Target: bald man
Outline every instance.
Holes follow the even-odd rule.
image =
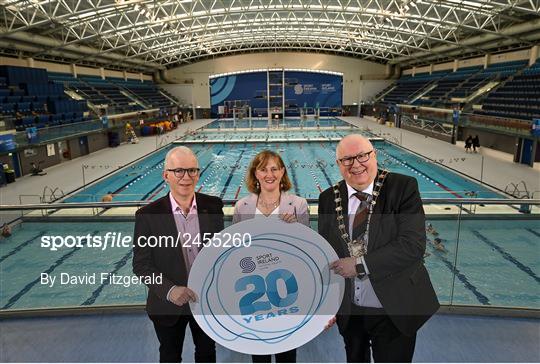
[[[370,141],[362,136],[353,134],[342,138],[336,149],[336,161],[343,179],[334,186],[322,192],[319,198],[319,233],[330,242],[340,259],[330,265],[331,270],[347,279],[343,302],[336,318],[328,323],[330,327],[337,320],[338,328],[344,339],[347,362],[370,362],[371,354],[376,362],[411,362],[413,357],[417,330],[438,310],[439,304],[423,262],[426,244],[425,227],[425,218],[416,178],[380,170],[377,164],[377,153]]]
[[[204,243],[203,237],[210,237],[224,229],[223,212],[223,201],[219,198],[195,192],[200,170],[195,154],[188,147],[176,147],[167,153],[164,165],[163,178],[170,188],[170,192],[165,196],[138,210],[136,216],[134,239],[133,272],[139,277],[156,276],[162,277],[160,282],[148,284],[147,312],[153,323],[160,346],[160,362],[180,362],[186,326],[189,324],[195,345],[195,362],[216,362],[215,344],[198,326],[191,313],[188,302],[199,299],[195,293],[187,286],[189,271],[199,251],[200,245],[188,244],[199,236],[199,242]],[[165,239],[161,239],[161,246],[148,246],[148,237],[171,237],[175,242],[179,233],[182,238],[178,245],[164,243]],[[190,237],[186,243],[186,236]]]

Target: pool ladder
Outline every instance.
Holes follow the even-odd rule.
[[[51,203],[65,196],[65,194],[63,190],[58,187],[53,188],[46,185],[43,190],[41,198],[41,203]],[[46,193],[49,192],[48,194]]]
[[[509,183],[505,188],[505,192],[511,196],[515,198],[522,199],[532,199],[537,191],[531,193],[528,189],[526,184],[523,180],[517,183]],[[524,213],[531,213],[531,205],[527,204],[521,204],[519,208],[519,212]],[[521,191],[520,186],[524,187]]]
[[[527,199],[532,198],[532,194],[529,191],[526,184],[522,179],[520,182],[516,183],[511,182],[506,186],[504,192],[515,198],[522,199]],[[520,189],[520,186],[524,187],[522,188],[524,189]]]

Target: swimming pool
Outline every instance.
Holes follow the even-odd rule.
[[[444,251],[436,250],[433,244],[428,244],[425,260],[441,303],[525,307],[538,307],[540,259],[538,255],[540,236],[537,220],[511,218],[498,216],[488,219],[482,217],[458,222],[454,214],[447,217],[428,216],[444,246]],[[117,248],[104,251],[97,249],[75,247],[52,252],[39,246],[43,235],[104,235],[108,230],[130,236],[133,231],[132,216],[119,221],[103,216],[98,221],[70,222],[62,220],[43,222],[24,221],[13,229],[13,235],[0,244],[0,308],[6,310],[48,307],[80,307],[102,305],[143,304],[146,296],[146,287],[138,285],[129,287],[107,284],[76,285],[70,284],[49,288],[40,282],[40,274],[60,272],[76,274],[107,272],[119,275],[131,275],[131,248]],[[198,156],[201,169],[201,176],[197,190],[231,200],[243,197],[248,193],[244,184],[245,172],[250,161],[261,149],[277,150],[283,157],[293,184],[293,192],[307,198],[317,198],[320,192],[341,179],[335,160],[336,139],[357,130],[263,130],[233,133],[212,130],[181,139],[178,144],[188,144]],[[478,197],[499,198],[504,197],[477,183],[391,143],[379,139],[373,141],[381,168],[417,177],[422,197],[443,198],[467,197],[466,192],[475,191]],[[114,193],[114,201],[155,200],[169,192],[161,177],[164,156],[173,145],[159,150],[89,186],[66,199],[65,202],[83,202],[99,200],[105,193]],[[222,138],[243,138],[235,142],[221,142]],[[436,236],[428,236],[432,242]]]
[[[445,251],[436,250],[432,244],[427,245],[425,260],[433,285],[442,304],[539,308],[540,291],[538,273],[540,269],[540,256],[530,252],[538,252],[540,247],[540,229],[536,220],[526,219],[500,220],[496,217],[492,219],[478,219],[462,220],[459,228],[456,220],[438,218],[430,220],[444,245]],[[13,235],[0,244],[0,286],[0,309],[5,310],[112,305],[144,304],[147,290],[143,285],[123,286],[97,282],[93,284],[71,284],[48,286],[40,281],[43,271],[52,276],[62,274],[79,275],[106,272],[120,276],[131,275],[132,250],[128,248],[115,248],[104,251],[92,248],[68,248],[52,252],[40,246],[41,236],[48,235],[66,236],[70,235],[101,234],[110,231],[132,236],[133,221],[103,221],[97,222],[24,222],[14,228]],[[433,234],[427,234],[430,240],[434,239]],[[312,222],[312,227],[316,230],[316,222]]]
[[[212,132],[195,134],[182,139],[177,144],[187,144],[197,154],[201,170],[198,191],[218,196],[225,199],[236,199],[245,196],[247,192],[244,183],[244,176],[250,161],[260,150],[267,149],[278,151],[284,160],[293,184],[293,193],[308,198],[318,198],[319,193],[341,179],[335,160],[336,140],[352,132],[359,133],[359,129],[343,130],[251,131],[244,133],[220,133]],[[437,198],[462,198],[472,191],[480,198],[500,198],[504,196],[467,178],[384,140],[374,140],[373,143],[378,152],[379,165],[391,171],[413,176],[418,180],[422,197]],[[64,202],[80,202],[99,201],[103,195],[110,193],[114,194],[114,201],[154,200],[168,193],[168,187],[163,181],[161,176],[164,157],[170,147],[160,150],[67,198]]]
[[[322,127],[349,126],[350,124],[340,119],[331,117],[321,117],[318,121],[312,117],[306,119],[294,118],[287,118],[277,121],[274,119],[270,125],[282,127],[316,127],[317,125]],[[268,128],[269,123],[267,118],[252,118],[251,124],[247,118],[235,120],[225,119],[217,120],[204,127],[204,129],[228,129],[236,127],[237,128]]]

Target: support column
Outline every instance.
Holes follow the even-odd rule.
[[[430,64],[429,71],[430,76],[433,72],[434,66],[433,64],[432,64]]]
[[[456,72],[458,68],[458,61],[456,58],[453,63],[453,72]]]
[[[127,81],[127,73],[124,69],[123,73],[124,81]]]
[[[395,69],[395,78],[397,78],[401,77],[402,72],[401,67],[399,64],[395,64],[397,65],[394,65]]]
[[[144,82],[143,75],[142,73],[139,73],[139,76],[141,83]]]
[[[412,76],[414,77],[416,73],[416,67],[413,67],[412,72]]]
[[[385,78],[387,79],[391,76],[392,70],[392,65],[388,64],[386,64],[385,73]]]
[[[484,69],[485,69],[490,65],[491,59],[491,54],[486,54],[484,57]]]
[[[540,46],[536,45],[531,48],[529,63],[529,66],[533,65],[537,60],[539,56],[539,50]]]
[[[35,67],[34,59],[32,58],[28,58],[26,59],[27,65],[28,67],[33,68]]]
[[[77,66],[74,64],[69,65],[71,66],[71,70],[72,76],[76,78],[77,76]]]
[[[104,68],[102,67],[99,68],[101,78],[104,80],[105,80],[105,75]]]

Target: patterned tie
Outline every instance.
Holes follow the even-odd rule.
[[[369,209],[368,208],[369,205],[368,200],[370,195],[366,193],[360,192],[356,192],[354,195],[360,200],[360,204],[356,212],[353,223],[353,231],[352,238],[355,239],[362,237],[366,230],[367,226],[367,218]]]

